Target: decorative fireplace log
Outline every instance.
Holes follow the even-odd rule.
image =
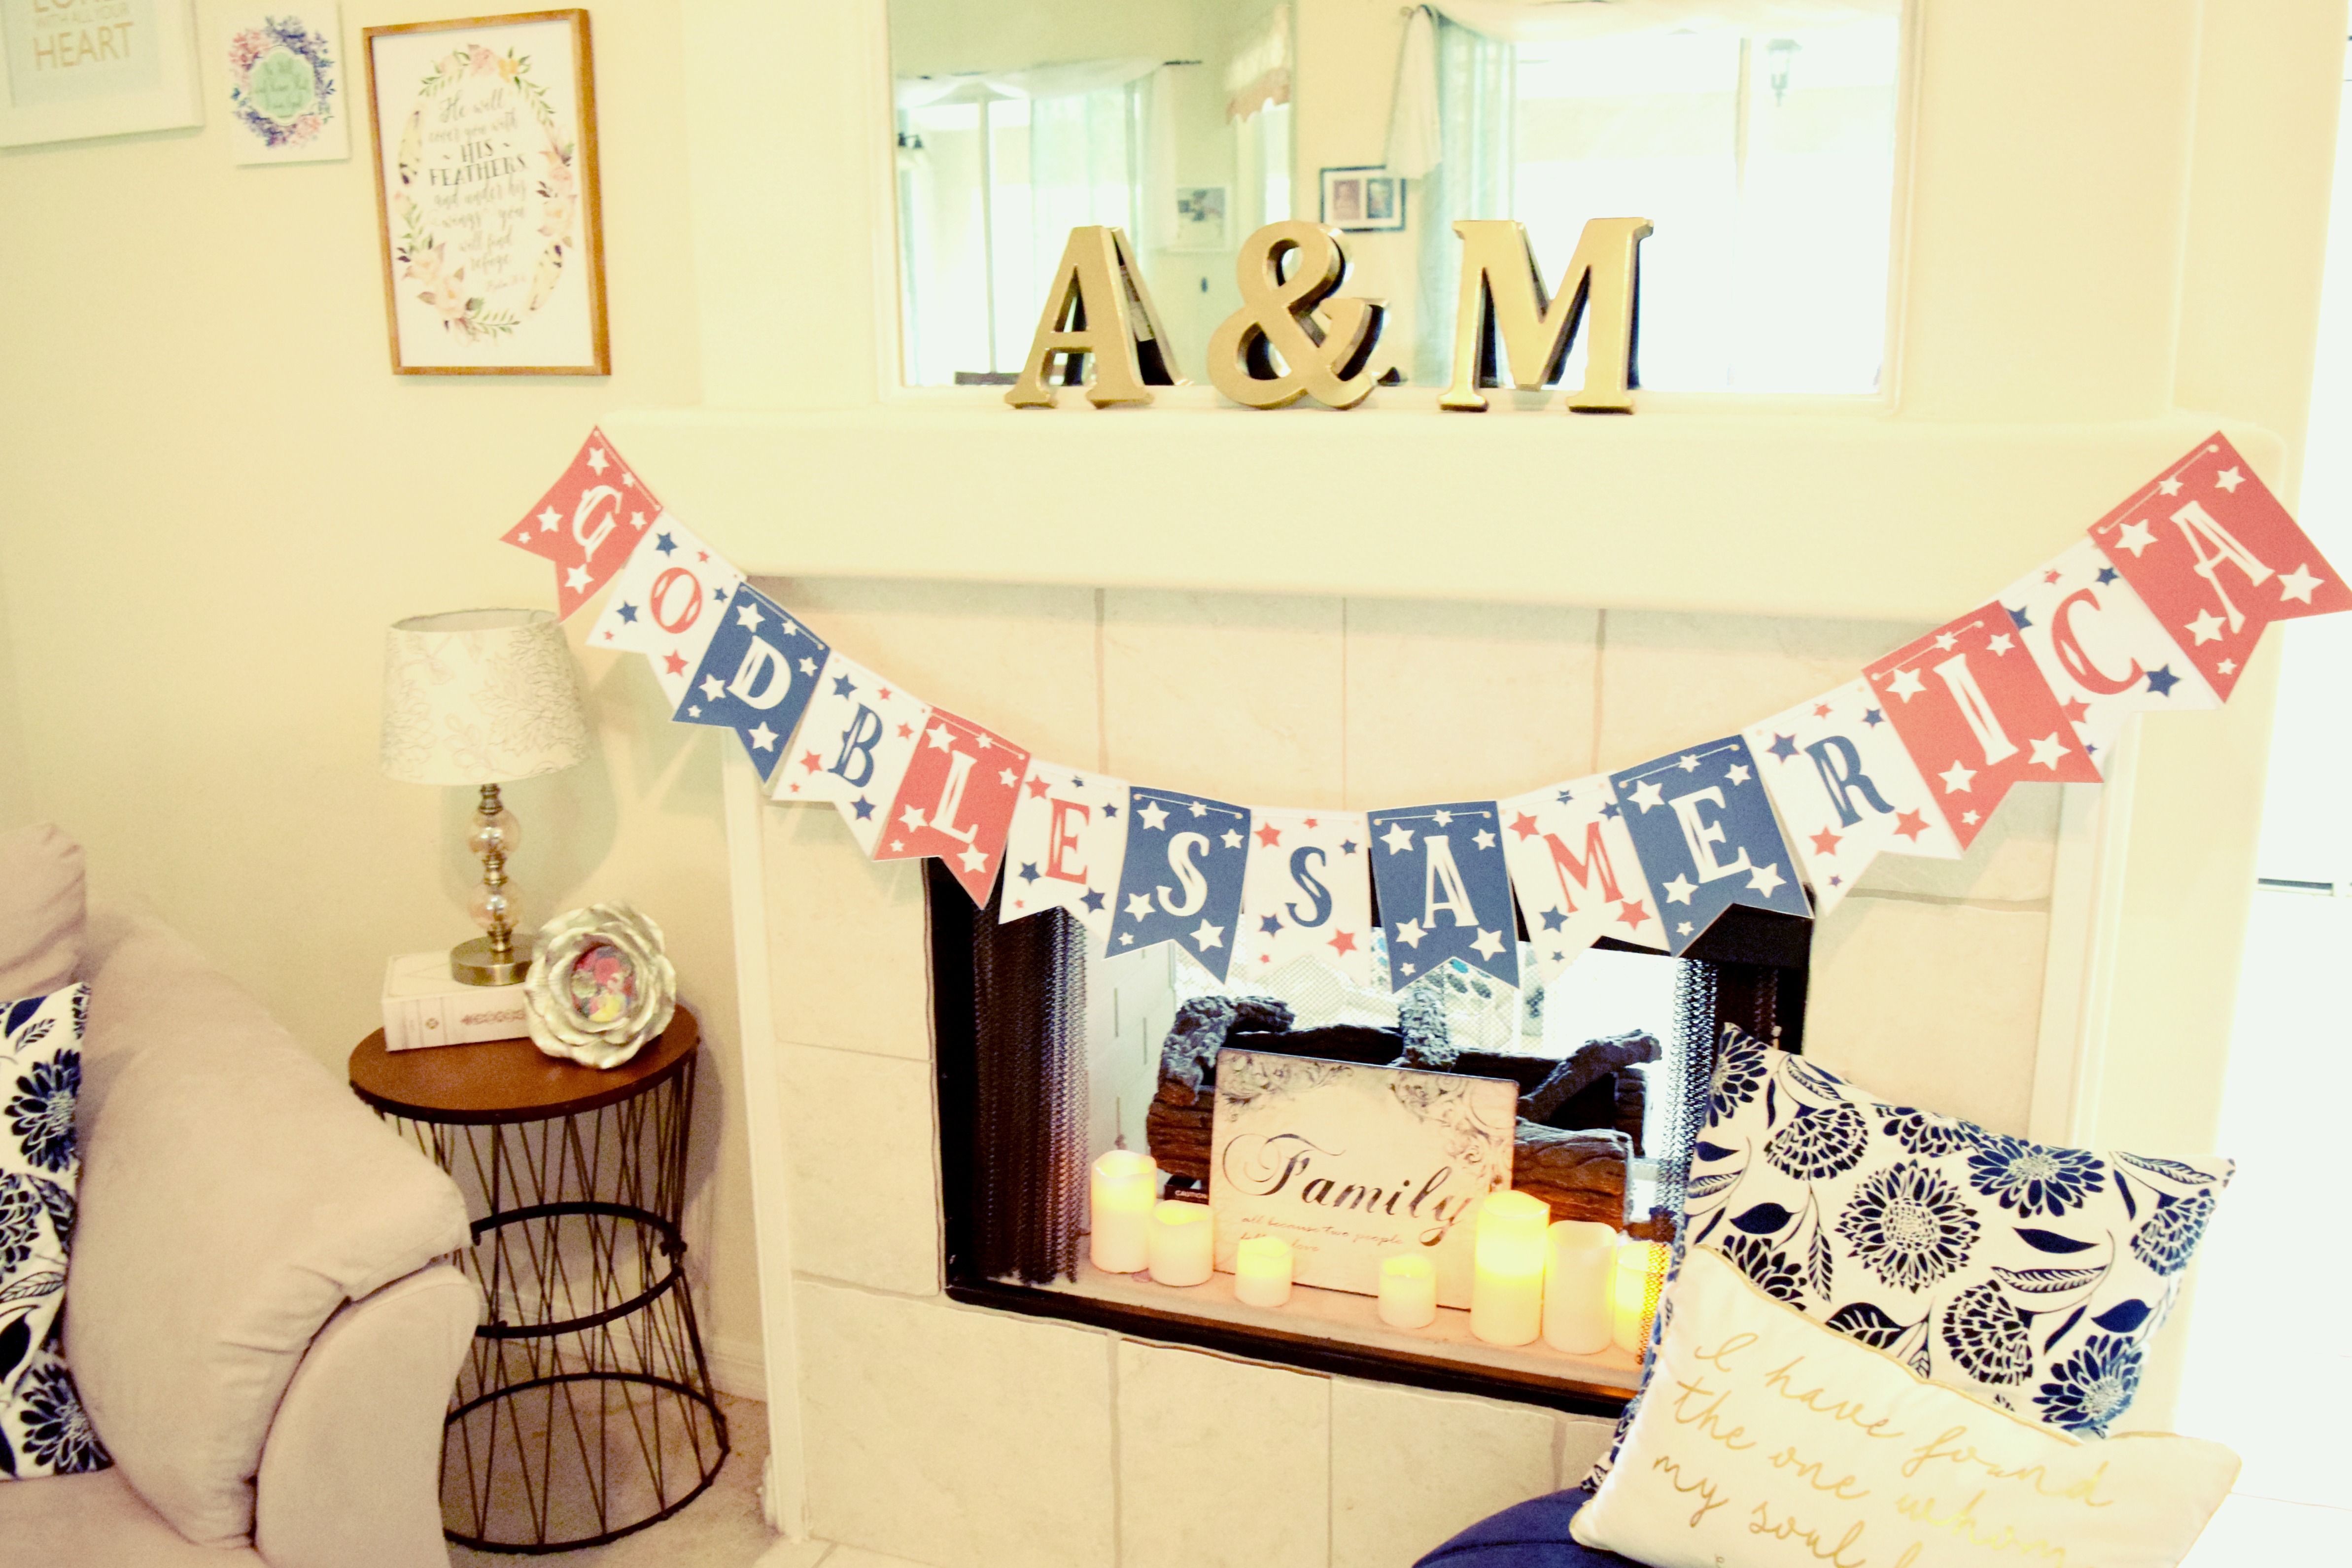
[[[1587,1042],[1563,1061],[1460,1049],[1448,1037],[1442,1002],[1417,987],[1402,1000],[1397,1030],[1345,1025],[1297,1030],[1288,1005],[1270,998],[1197,997],[1182,1005],[1164,1042],[1160,1082],[1146,1117],[1147,1145],[1163,1172],[1207,1186],[1212,1152],[1216,1053],[1228,1045],[1315,1058],[1509,1079],[1521,1087],[1512,1184],[1547,1201],[1555,1219],[1595,1220],[1622,1227],[1626,1225],[1626,1163],[1638,1149],[1646,1092],[1637,1065],[1659,1059],[1656,1037],[1639,1031]]]

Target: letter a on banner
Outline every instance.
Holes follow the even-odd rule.
[[[2000,600],[2093,762],[2103,769],[2126,719],[2134,712],[2218,708],[2221,699],[2096,543],[2085,538],[2004,592]]]
[[[662,510],[597,428],[592,430],[574,459],[530,512],[503,534],[507,542],[551,562],[557,570],[559,619],[569,617],[623,566],[649,524]]]
[[[724,605],[742,577],[705,542],[665,514],[656,517],[613,583],[612,592],[589,635],[589,647],[642,652],[674,710],[684,700],[689,680],[719,622]]]
[[[772,779],[817,685],[817,677],[830,653],[826,643],[748,582],[734,589],[674,718],[680,721],[735,729],[763,780]]]
[[[1373,984],[1370,895],[1367,865],[1370,833],[1366,817],[1358,812],[1253,808],[1248,862],[1236,943],[1237,973],[1252,981],[1261,980],[1302,957],[1310,957],[1368,988]]]
[[[1129,791],[1128,837],[1108,954],[1113,956],[1171,942],[1222,983],[1230,968],[1245,876],[1251,815],[1245,808],[1179,792],[1137,786]]]
[[[1004,846],[1005,882],[999,921],[1009,922],[1056,908],[1066,910],[1099,941],[1108,938],[1127,836],[1129,789],[1126,781],[1044,760],[1032,760]]]
[[[1028,752],[1003,736],[937,707],[904,773],[873,856],[878,860],[923,857],[940,858],[977,906],[985,907],[1001,864],[1002,853],[1031,759]]]
[[[1152,401],[1151,385],[1174,385],[1180,378],[1168,342],[1124,233],[1116,227],[1091,226],[1073,228],[1053,280],[1024,368],[1004,399],[1012,406],[1054,406],[1057,392],[1049,383],[1058,363],[1064,386],[1086,384],[1087,399],[1097,406]]]
[[[2098,782],[2099,774],[2005,609],[1993,602],[1864,667],[1864,677],[1933,792],[1963,851],[1969,846],[2013,784],[2029,782]]]
[[[2218,433],[2092,527],[2090,533],[2189,660],[2222,699],[2226,700],[2269,622],[2352,609],[2352,592],[2230,443]]]
[[[1527,957],[1533,984],[1547,984],[1602,936],[1656,950],[1669,945],[1655,901],[1607,775],[1597,774],[1549,786],[1499,802],[1510,876],[1528,932]]]
[[[1514,913],[1498,809],[1495,802],[1463,802],[1373,812],[1368,816],[1373,843],[1372,862],[1394,991],[1401,990],[1457,959],[1516,988],[1520,983]]]
[[[835,805],[862,851],[872,857],[904,774],[930,718],[931,709],[913,695],[836,651],[826,663],[795,742],[770,792],[776,801],[829,801]]]
[[[1672,955],[1680,956],[1734,903],[1803,917],[1811,913],[1750,751],[1736,734],[1610,774],[1612,785],[1651,886],[1657,895]]]
[[[1864,680],[1857,679],[1749,728],[1745,731],[1759,770],[1813,891],[1816,916],[1825,915],[1839,903],[1875,857],[1882,852],[1954,860],[1963,853],[1930,789],[1886,716],[1882,701]]]

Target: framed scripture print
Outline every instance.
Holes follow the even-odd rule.
[[[243,11],[226,18],[221,27],[219,58],[224,68],[233,162],[241,165],[341,160],[349,155],[351,110],[338,9],[331,4],[296,11],[275,8]]]
[[[367,28],[364,34],[393,368],[402,374],[609,374],[590,28],[587,11],[576,9]]]
[[[190,127],[203,123],[192,0],[0,0],[0,147]]]

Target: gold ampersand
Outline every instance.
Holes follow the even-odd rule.
[[[1332,408],[1349,409],[1367,397],[1381,378],[1367,367],[1384,320],[1384,301],[1358,298],[1331,298],[1345,278],[1348,262],[1338,231],[1300,219],[1262,226],[1244,243],[1235,268],[1244,306],[1219,327],[1209,343],[1209,379],[1227,397],[1251,408],[1280,408],[1309,395]]]

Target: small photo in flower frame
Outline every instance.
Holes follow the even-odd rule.
[[[1406,228],[1406,181],[1390,174],[1384,165],[1324,168],[1321,172],[1321,223],[1346,232],[1396,232]]]
[[[395,374],[609,374],[591,37],[587,11],[572,9],[368,28],[364,32],[386,299]]]

